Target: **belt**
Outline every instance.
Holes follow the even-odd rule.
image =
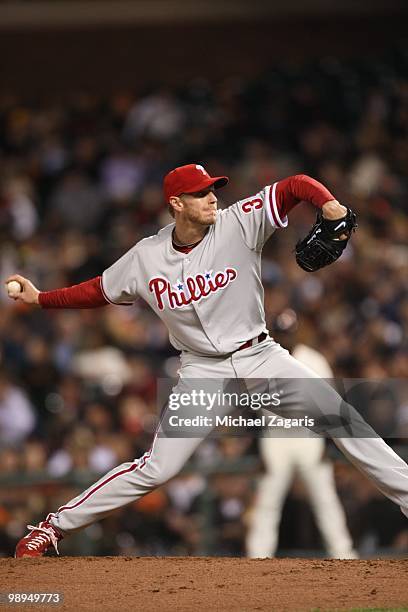
[[[267,333],[263,332],[257,337],[247,341],[238,348],[237,351],[239,351],[256,345],[260,343],[267,338]]]

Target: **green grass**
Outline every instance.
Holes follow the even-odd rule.
[[[385,608],[351,608],[347,609],[343,608],[339,609],[328,609],[314,608],[309,612],[408,612],[408,607],[389,608]]]
[[[354,608],[349,610],[348,612],[407,612],[408,608],[404,607],[400,607],[398,608]]]

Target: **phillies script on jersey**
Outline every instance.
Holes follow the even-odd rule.
[[[231,267],[227,267],[224,271],[220,271],[214,274],[212,272],[200,273],[186,278],[185,282],[177,282],[175,286],[176,290],[172,290],[172,285],[166,278],[160,277],[153,277],[149,282],[149,288],[150,292],[154,293],[159,310],[164,310],[165,306],[163,298],[167,298],[167,303],[170,309],[181,308],[188,305],[192,302],[197,302],[213,293],[227,286],[237,278],[237,270]]]

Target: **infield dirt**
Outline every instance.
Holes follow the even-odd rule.
[[[340,610],[356,608],[408,608],[408,560],[377,560],[355,561],[288,559],[251,560],[236,558],[145,558],[123,557],[75,557],[57,558],[52,557],[37,559],[0,559],[0,593],[17,592],[64,593],[64,603],[58,606],[42,605],[0,605],[0,610],[55,610],[74,611],[143,611],[158,610],[187,612],[206,610],[228,611],[277,610],[281,611]]]

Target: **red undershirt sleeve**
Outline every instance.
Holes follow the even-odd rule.
[[[104,306],[109,303],[104,296],[101,286],[101,276],[89,280],[77,285],[45,292],[40,292],[39,297],[39,303],[42,308],[94,308]]]
[[[318,181],[306,175],[301,174],[289,177],[276,183],[275,197],[276,203],[280,218],[284,218],[299,202],[304,201],[309,202],[319,209],[328,201],[336,199],[326,187]]]

